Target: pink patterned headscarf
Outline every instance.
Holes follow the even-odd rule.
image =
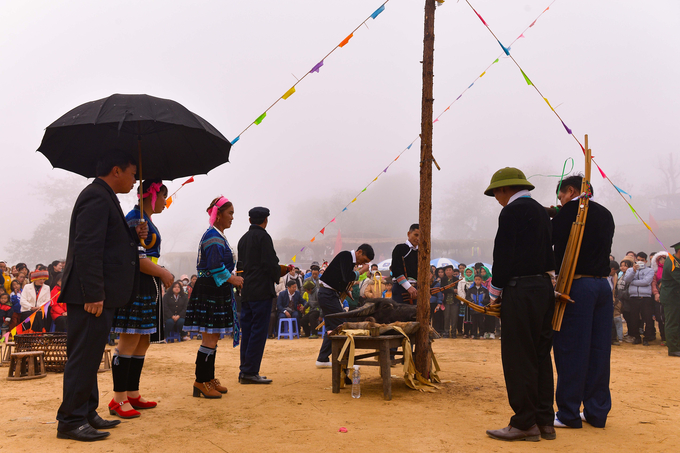
[[[209,217],[209,222],[210,226],[213,226],[216,220],[217,214],[219,210],[220,207],[229,202],[229,200],[225,197],[223,196],[222,195],[209,211],[210,219]]]
[[[155,182],[157,183],[152,183],[147,190],[143,195],[143,198],[148,198],[146,197],[151,196],[152,206],[152,208],[155,208],[156,201],[157,199],[157,195],[160,191],[163,185],[162,182]],[[138,193],[138,197],[139,199],[139,195]]]

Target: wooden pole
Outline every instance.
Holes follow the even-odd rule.
[[[425,379],[429,378],[431,359],[431,351],[429,339],[430,309],[429,305],[430,293],[430,270],[431,234],[432,186],[432,137],[433,103],[434,28],[435,0],[425,0],[424,36],[423,57],[422,64],[423,68],[421,138],[420,189],[419,216],[420,236],[418,267],[418,277],[417,320],[421,327],[417,332],[415,361],[416,369]]]

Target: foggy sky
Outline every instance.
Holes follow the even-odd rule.
[[[115,93],[143,93],[176,100],[208,121],[232,140],[375,9],[382,0],[259,0],[254,2],[104,1],[0,1],[0,42],[2,106],[0,110],[0,177],[4,186],[2,238],[27,238],[49,211],[51,195],[39,192],[48,179],[79,178],[53,168],[42,154],[36,153],[46,126],[77,105]],[[164,234],[164,251],[193,251],[208,222],[205,211],[211,199],[223,193],[235,203],[236,219],[227,235],[234,244],[247,228],[247,209],[260,204],[272,210],[269,230],[273,237],[308,241],[420,133],[423,1],[391,0],[382,14],[357,31],[350,43],[327,58],[319,74],[311,74],[296,88],[298,92],[272,109],[261,125],[251,127],[232,148],[229,162],[183,188],[173,207],[153,219]],[[560,0],[511,49],[515,58],[580,139],[588,132],[595,159],[616,184],[633,195],[633,204],[647,217],[650,197],[665,191],[657,166],[660,158],[677,152],[677,113],[680,102],[676,31],[680,25],[680,2],[669,0],[655,2]],[[434,172],[434,233],[447,238],[455,227],[442,214],[459,192],[483,204],[496,203],[481,193],[497,168],[517,165],[529,174],[560,174],[565,158],[574,157],[577,171],[583,169],[582,151],[510,60],[503,58],[435,124],[433,152],[443,170]],[[445,109],[500,53],[500,47],[465,3],[449,0],[436,10],[435,115]],[[404,230],[417,219],[418,141],[349,208],[360,214],[336,216],[341,230],[345,221],[362,222],[388,232]],[[504,44],[512,41],[551,1],[477,0],[472,2]],[[594,186],[621,225],[636,222],[625,204],[593,168]],[[532,177],[542,204],[554,204],[555,178]],[[394,218],[375,219],[375,202],[394,206]],[[499,206],[494,205],[479,235],[493,234]],[[124,211],[131,208],[135,197],[122,196]],[[167,183],[172,193],[180,180]]]

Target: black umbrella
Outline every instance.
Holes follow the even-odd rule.
[[[110,97],[86,103],[73,109],[48,126],[38,151],[42,152],[54,167],[64,169],[89,178],[96,176],[96,164],[103,154],[114,148],[138,154],[138,173],[141,197],[142,165],[144,160],[144,177],[151,179],[172,179],[206,173],[228,161],[231,144],[221,133],[205,120],[174,101],[145,95],[131,95],[115,94]]]
[[[104,153],[113,148],[140,153],[140,163],[144,160],[144,176],[151,179],[172,179],[206,173],[227,161],[231,144],[221,133],[205,120],[174,101],[145,95],[129,95],[115,94],[110,97],[86,103],[73,109],[48,126],[39,149],[56,168],[61,168],[89,178],[96,176],[95,171],[96,163]]]

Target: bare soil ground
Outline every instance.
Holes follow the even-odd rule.
[[[649,347],[626,344],[612,349],[612,384],[613,406],[606,428],[560,429],[554,441],[507,443],[487,438],[484,430],[505,427],[512,413],[507,402],[500,358],[500,340],[441,339],[432,346],[442,367],[441,378],[451,380],[435,393],[421,393],[407,388],[401,376],[401,367],[393,369],[393,400],[384,402],[378,367],[362,368],[362,397],[352,400],[349,387],[338,394],[331,393],[331,372],[313,367],[321,340],[303,338],[296,340],[268,340],[261,373],[273,379],[273,384],[266,386],[237,384],[238,349],[231,349],[230,339],[221,341],[217,357],[217,376],[230,390],[220,401],[191,397],[195,355],[200,341],[152,345],[148,353],[142,381],[142,395],[159,402],[157,409],[144,411],[140,418],[126,421],[112,430],[109,439],[92,444],[56,439],[55,415],[62,395],[62,374],[51,374],[43,379],[26,381],[0,381],[0,451],[143,452],[179,451],[212,452],[360,452],[470,452],[523,451],[616,452],[633,450],[678,453],[680,445],[680,360],[667,356],[667,350],[656,342]],[[101,398],[99,412],[105,418],[110,418],[106,407],[112,396],[111,373],[99,374]],[[347,433],[339,433],[339,427],[347,427]]]

